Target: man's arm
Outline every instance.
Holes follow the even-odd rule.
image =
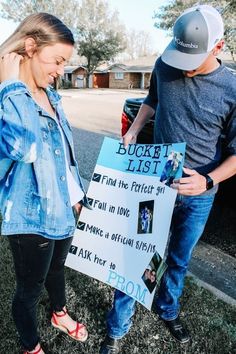
[[[155,111],[153,108],[146,104],[142,104],[136,117],[133,123],[126,134],[123,137],[123,142],[125,147],[129,146],[127,145],[129,144],[136,143],[137,137],[139,133],[147,121],[154,115]]]
[[[156,70],[154,66],[151,77],[150,81],[150,85],[149,92],[143,103],[140,108],[138,113],[133,123],[126,134],[123,137],[123,142],[125,147],[129,146],[127,145],[136,143],[137,137],[139,133],[147,122],[155,113],[158,101],[157,85],[157,81]]]
[[[197,172],[197,171],[185,168],[184,167],[184,172],[189,176],[178,179],[174,181],[171,187],[177,190],[179,194],[184,195],[199,195],[206,191],[206,178],[202,175]],[[236,174],[236,155],[232,155],[226,159],[215,169],[207,174],[213,179],[214,185],[219,183],[227,179]]]

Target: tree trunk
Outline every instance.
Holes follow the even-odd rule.
[[[90,75],[91,74],[87,73],[86,78],[86,88],[89,88],[89,81]]]

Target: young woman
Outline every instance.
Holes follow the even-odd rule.
[[[13,316],[25,353],[43,354],[44,352],[40,345],[37,329],[36,308],[39,297],[44,284],[48,292],[52,310],[52,325],[76,340],[83,342],[87,339],[88,334],[84,325],[73,320],[66,311],[64,263],[70,247],[75,227],[75,214],[79,214],[83,204],[88,206],[74,154],[71,130],[61,106],[60,96],[50,87],[58,77],[63,74],[65,64],[72,54],[74,40],[71,31],[57,18],[44,12],[27,17],[16,30],[0,47],[0,131],[0,165],[5,171],[0,174],[0,206],[2,217],[1,233],[8,237],[14,261],[17,285],[12,307]]]

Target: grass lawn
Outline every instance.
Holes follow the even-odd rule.
[[[236,353],[236,308],[226,304],[219,300],[206,290],[196,285],[192,278],[188,278],[182,300],[182,317],[192,335],[192,341],[184,345],[177,344],[154,313],[151,313],[139,304],[134,319],[134,324],[128,335],[122,341],[122,354],[156,354],[160,353],[167,354],[176,354],[180,353],[193,354],[229,354]],[[67,287],[68,309],[73,316],[87,324],[90,335],[86,343],[79,343],[72,340],[64,334],[57,331],[50,324],[50,318],[48,298],[46,293],[43,294],[38,308],[39,330],[43,347],[47,354],[98,354],[100,343],[105,334],[106,329],[105,325],[106,313],[111,306],[113,289],[99,282],[70,269],[66,269]],[[0,237],[0,249],[1,259],[0,268],[1,280],[0,297],[1,321],[0,332],[1,336],[0,347],[0,353],[19,354],[21,351],[17,335],[11,315],[11,301],[14,288],[14,274],[10,252],[6,238]]]

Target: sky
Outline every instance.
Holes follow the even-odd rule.
[[[120,19],[125,25],[127,29],[145,30],[150,33],[152,43],[153,53],[157,52],[161,53],[170,41],[170,38],[166,37],[165,32],[154,27],[155,20],[152,18],[154,14],[154,10],[157,11],[160,6],[168,2],[168,0],[107,0],[109,4],[110,10],[118,10]],[[7,20],[0,18],[0,44],[13,32],[17,25],[12,21]]]
[[[119,12],[119,16],[120,20],[124,23],[127,29],[145,30],[145,31],[149,32],[152,40],[152,46],[155,52],[162,52],[170,41],[171,38],[166,36],[166,33],[162,30],[157,29],[154,25],[155,21],[152,17],[153,17],[155,11],[157,12],[159,7],[169,2],[170,1],[164,0],[108,0],[111,9],[115,10],[116,8]]]

